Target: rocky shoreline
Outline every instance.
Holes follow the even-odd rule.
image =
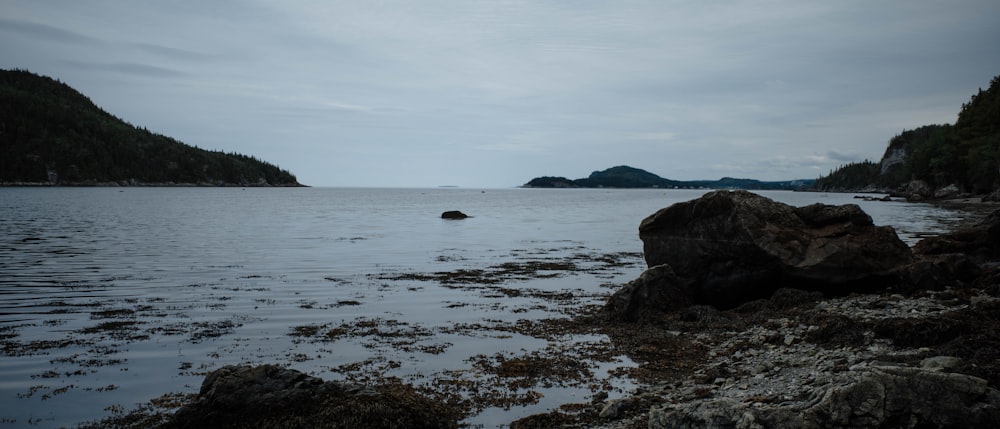
[[[702,305],[662,314],[659,318],[608,330],[615,342],[642,363],[635,373],[648,383],[623,399],[594,402],[581,413],[556,412],[524,419],[513,426],[524,428],[549,426],[626,428],[717,427],[988,427],[1000,417],[996,339],[1000,306],[995,290],[979,290],[974,288],[921,293],[909,296],[897,294],[861,294],[827,300],[816,294],[790,289],[778,290],[772,298],[725,311]]]
[[[885,232],[876,232],[874,241],[846,242],[869,233],[871,219],[851,207],[782,208],[754,198],[740,206],[744,194],[721,191],[692,203],[713,208],[716,217],[694,212],[702,227],[679,221],[677,231],[654,237],[645,231],[647,273],[615,293],[604,308],[582,308],[537,326],[510,326],[511,330],[553,340],[569,334],[606,334],[611,343],[586,351],[591,356],[627,354],[639,366],[619,369],[641,385],[624,397],[611,399],[599,384],[590,399],[512,422],[514,428],[587,427],[624,428],[715,427],[990,427],[1000,419],[1000,244],[1000,211],[967,229],[922,241],[913,249],[886,244]],[[460,403],[445,393],[382,379],[369,388],[321,380],[291,370],[268,366],[228,366],[209,373],[198,395],[178,399],[170,408],[181,407],[173,414],[146,408],[98,424],[94,427],[193,427],[227,413],[229,427],[263,427],[261,421],[288,427],[345,427],[339,423],[363,417],[367,427],[463,427],[462,419],[476,404]],[[477,364],[480,370],[494,372],[498,380],[586,377],[586,368],[577,368],[572,359],[558,359],[558,348],[549,356],[498,357]],[[710,242],[713,227],[725,237],[745,237],[722,258],[708,261],[714,268],[706,272],[680,259],[665,266],[653,253],[666,252],[680,240]],[[704,291],[734,285],[744,289],[762,288],[733,301],[714,302]],[[303,409],[285,406],[304,389],[316,399]],[[688,261],[698,261],[697,245],[684,251]],[[248,395],[254,400],[221,399],[220,394]],[[871,256],[870,245],[878,243],[887,254]],[[777,226],[781,217],[796,225],[792,230]],[[370,409],[356,406],[358,398],[363,402],[385,405]],[[250,404],[250,410],[229,409],[225,404]],[[757,207],[756,218],[746,218],[747,206]],[[490,396],[477,392],[472,401],[490,401]],[[878,257],[882,265],[870,265],[864,258]],[[744,236],[732,225],[751,226]],[[704,255],[719,255],[720,249],[711,246]],[[845,247],[864,257],[847,258]],[[659,250],[650,251],[648,243],[659,240]],[[229,380],[226,389],[217,388],[219,379]],[[574,345],[562,345],[568,355]]]

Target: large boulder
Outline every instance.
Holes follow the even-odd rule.
[[[921,180],[913,180],[907,184],[902,196],[903,196],[909,201],[924,201],[932,195],[932,189],[927,183]]]
[[[955,184],[951,184],[944,187],[940,188],[935,191],[933,195],[935,199],[947,199],[956,198],[960,196],[961,191]]]
[[[898,237],[891,227],[874,225],[870,217],[856,205],[833,206],[818,204],[797,208],[745,191],[715,191],[695,200],[676,204],[658,211],[641,222],[639,232],[644,245],[644,256],[649,268],[667,264],[684,285],[678,289],[690,291],[692,302],[728,308],[750,300],[767,297],[779,288],[788,287],[834,294],[880,289],[897,283],[903,269],[913,261],[911,251]]]
[[[165,427],[170,428],[359,428],[446,428],[458,426],[458,414],[445,406],[418,394],[409,386],[398,384],[370,388],[332,381],[327,381],[275,365],[247,366],[224,366],[207,375],[196,400],[179,409]]]

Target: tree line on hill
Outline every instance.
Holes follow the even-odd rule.
[[[73,185],[124,184],[151,184],[155,185],[188,184],[222,186],[301,186],[290,172],[251,156],[204,150],[130,124],[100,109],[88,98],[64,83],[23,70],[0,70],[0,184],[50,184]]]
[[[866,161],[843,165],[826,176],[817,179],[813,187],[817,190],[844,191],[870,189],[897,191],[916,181],[924,183],[932,190],[955,185],[961,192],[973,194],[990,194],[1000,189],[1000,75],[991,80],[989,88],[985,91],[981,89],[962,106],[955,124],[928,125],[905,131],[891,139],[880,162]]]

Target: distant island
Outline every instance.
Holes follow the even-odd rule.
[[[704,180],[682,181],[666,179],[644,170],[628,166],[615,166],[602,171],[594,171],[589,177],[571,180],[564,177],[555,177],[547,176],[534,178],[521,187],[530,188],[657,188],[680,189],[735,189],[758,190],[799,190],[811,187],[815,180],[809,179],[782,181],[765,181],[725,177],[717,180]]]
[[[225,186],[301,186],[294,175],[271,164],[247,155],[200,149],[132,125],[100,109],[88,98],[64,83],[23,70],[0,70],[0,185],[68,185]]]

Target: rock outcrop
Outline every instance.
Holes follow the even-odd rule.
[[[882,289],[898,282],[905,267],[912,262],[912,254],[891,227],[875,226],[869,216],[856,205],[831,206],[818,204],[797,208],[745,191],[715,191],[695,200],[676,204],[661,210],[643,220],[639,228],[647,264],[651,268],[669,264],[676,279],[668,279],[669,292],[655,292],[649,286],[656,282],[663,283],[661,274],[646,276],[643,287],[625,288],[617,294],[641,292],[656,299],[654,304],[665,311],[694,303],[729,308],[750,300],[768,297],[777,289],[787,287],[837,294]],[[624,297],[617,296],[611,300],[621,305]],[[640,305],[630,304],[623,308],[638,309]],[[660,299],[670,295],[671,300]]]
[[[331,381],[327,381],[275,365],[247,366],[224,366],[208,374],[204,380],[197,400],[181,407],[165,427],[170,428],[328,428],[440,428],[458,427],[457,413],[440,404],[417,393],[409,386],[393,385],[370,388]]]

